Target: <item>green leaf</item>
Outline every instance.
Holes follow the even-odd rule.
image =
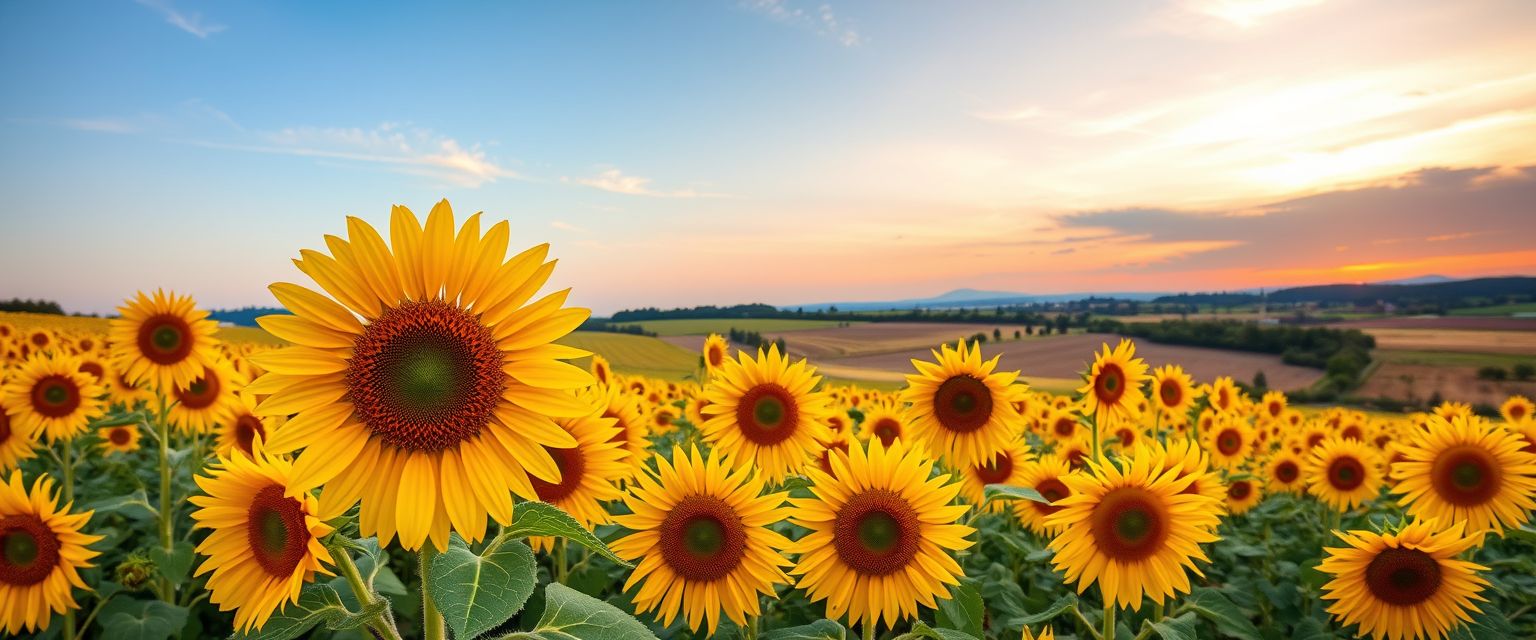
[[[539,622],[532,631],[507,634],[501,640],[657,640],[656,636],[640,621],[614,606],[556,583],[551,583],[545,589],[545,606]]]
[[[117,598],[107,603],[98,614],[97,623],[105,636],[125,640],[162,640],[179,635],[187,620],[188,610],[161,601],[137,600],[126,598]]]
[[[1507,618],[1500,610],[1490,603],[1482,603],[1478,605],[1482,612],[1472,616],[1473,620],[1470,625],[1462,625],[1453,630],[1448,636],[1451,640],[1490,640],[1519,637],[1520,635]]]
[[[326,584],[311,584],[305,586],[297,602],[289,604],[282,610],[273,614],[260,630],[252,629],[247,633],[235,633],[232,638],[244,640],[293,640],[303,636],[317,625],[324,624],[328,627],[351,617],[351,613],[345,608],[336,590]]]
[[[1070,592],[1053,602],[1046,610],[1025,617],[1012,620],[1009,626],[1014,627],[1033,625],[1051,620],[1071,609],[1078,604],[1077,596]]]
[[[960,630],[977,637],[981,637],[983,633],[983,601],[974,581],[967,579],[959,585],[951,587],[949,599],[939,600],[935,622],[940,627]]]
[[[387,595],[404,596],[408,594],[407,588],[393,571],[389,568],[387,554],[379,547],[377,538],[371,537],[360,540],[355,540],[334,534],[327,542],[333,554],[358,551],[355,562],[361,578],[369,586],[379,593]],[[358,601],[351,591],[351,587],[343,576],[338,576],[328,582],[342,597],[343,602],[350,607],[356,606]]]
[[[537,585],[537,567],[532,551],[527,545],[515,539],[501,538],[493,542],[479,555],[469,549],[457,534],[452,534],[448,549],[435,557],[428,568],[429,594],[458,638],[474,638],[498,626],[520,611]]]
[[[197,557],[193,546],[190,542],[182,541],[174,544],[172,551],[168,553],[165,549],[158,547],[151,548],[148,553],[149,557],[155,564],[159,574],[167,579],[174,585],[180,585],[185,582]]]
[[[147,495],[144,489],[140,488],[131,493],[106,499],[96,501],[83,505],[82,510],[94,511],[97,518],[114,513],[122,514],[126,517],[137,519],[158,519],[158,510],[148,502]]]
[[[847,640],[847,630],[838,622],[832,620],[824,619],[805,625],[768,631],[759,636],[760,640]]]
[[[932,640],[978,640],[976,636],[958,630],[943,628],[933,628],[920,621],[914,621],[909,637],[926,638]]]
[[[1212,621],[1222,635],[1247,640],[1262,640],[1260,633],[1252,623],[1226,595],[1215,589],[1202,587],[1194,590],[1184,602],[1184,607]]]
[[[1176,618],[1164,618],[1158,621],[1150,623],[1155,632],[1164,640],[1197,640],[1196,621],[1196,615],[1191,611]]]
[[[145,422],[147,419],[143,411],[134,411],[115,416],[110,416],[94,422],[90,423],[91,430],[107,427],[120,426]]]
[[[504,537],[516,539],[531,536],[551,536],[562,537],[579,544],[626,568],[634,566],[618,557],[599,539],[565,512],[557,507],[543,502],[525,502],[516,505],[513,521],[503,532]]]
[[[984,504],[996,500],[1025,500],[1047,504],[1051,503],[1033,488],[1002,484],[989,484],[984,486]]]

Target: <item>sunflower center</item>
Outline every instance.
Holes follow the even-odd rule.
[[[42,377],[34,384],[31,395],[33,407],[36,412],[48,418],[59,418],[71,415],[81,404],[80,392],[73,380],[65,376],[55,374]]]
[[[1099,402],[1110,405],[1116,404],[1125,392],[1125,375],[1121,368],[1118,364],[1109,363],[1104,365],[1100,370],[1099,374],[1095,381],[1094,391]]]
[[[1351,491],[1362,485],[1365,480],[1365,470],[1363,464],[1355,458],[1346,456],[1335,459],[1328,467],[1328,478],[1331,485],[1336,489],[1342,491]]]
[[[1219,435],[1217,441],[1217,448],[1224,456],[1232,456],[1236,454],[1241,450],[1242,442],[1241,436],[1236,430],[1230,429],[1225,429]]]
[[[981,380],[969,375],[957,375],[948,379],[938,387],[934,400],[935,416],[942,427],[953,432],[965,433],[977,430],[986,424],[991,417],[993,406],[993,401],[990,388]]]
[[[886,575],[906,569],[918,551],[920,538],[920,522],[917,513],[907,501],[896,492],[886,489],[870,489],[850,497],[839,511],[833,523],[833,545],[840,559],[853,571],[866,575]]]
[[[305,524],[305,516],[299,501],[285,496],[283,486],[270,485],[257,493],[252,499],[247,514],[247,541],[252,553],[260,566],[273,577],[289,578],[307,552],[311,536]]]
[[[1248,498],[1252,491],[1251,485],[1246,481],[1237,481],[1228,486],[1228,494],[1229,498],[1240,501]]]
[[[1525,406],[1516,404],[1518,405],[1510,406],[1509,413],[1511,420],[1517,422],[1522,420],[1526,414],[1526,410]]]
[[[694,495],[679,501],[668,514],[659,527],[661,553],[668,567],[685,580],[710,582],[727,577],[742,563],[746,550],[746,532],[735,509],[718,497],[706,495]]]
[[[266,435],[263,423],[255,416],[248,414],[244,414],[237,419],[234,426],[234,436],[237,447],[248,455],[253,453],[253,448],[255,437],[260,436],[264,439]]]
[[[875,424],[872,429],[874,436],[878,438],[884,447],[889,447],[901,434],[901,425],[895,418],[885,417],[878,420]]]
[[[33,514],[18,514],[0,518],[0,583],[21,587],[37,584],[47,578],[59,562],[60,544],[52,529]]]
[[[141,353],[150,361],[160,365],[169,365],[181,362],[191,353],[193,342],[190,338],[191,329],[185,320],[173,314],[160,314],[147,319],[141,324],[137,337],[137,344]]]
[[[821,470],[830,475],[835,475],[832,459],[836,451],[840,451],[846,456],[850,451],[850,444],[845,441],[837,441],[826,446],[822,451],[818,460]]]
[[[717,346],[712,346],[708,353],[708,360],[711,367],[718,367],[722,365],[724,360],[724,351]]]
[[[108,437],[110,442],[115,445],[124,446],[128,444],[131,438],[131,435],[126,428],[120,428],[111,429]]]
[[[371,432],[397,448],[421,451],[441,451],[478,434],[490,420],[505,388],[507,376],[502,370],[503,356],[491,332],[472,314],[443,301],[410,302],[385,311],[358,336],[346,373],[350,401]]]
[[[1014,466],[1011,457],[1007,452],[998,453],[991,461],[976,467],[976,476],[985,484],[993,484],[1006,482],[1011,477]]]
[[[798,408],[789,391],[780,385],[772,383],[763,383],[752,387],[740,399],[735,412],[743,437],[760,446],[770,446],[788,439],[794,435],[798,426]]]
[[[1275,476],[1280,482],[1289,484],[1293,482],[1300,476],[1300,471],[1297,465],[1290,461],[1285,461],[1278,464],[1275,468]]]
[[[1484,448],[1472,445],[1462,445],[1447,449],[1437,456],[1431,470],[1431,483],[1440,497],[1453,504],[1460,506],[1471,506],[1483,504],[1496,495],[1502,484],[1502,472],[1498,461]]]
[[[203,376],[195,380],[184,388],[175,388],[175,395],[184,407],[195,410],[207,408],[215,404],[219,397],[222,389],[222,384],[219,374],[211,369],[205,368]]]
[[[1133,429],[1122,427],[1116,431],[1116,436],[1121,445],[1129,447],[1134,446],[1136,439],[1136,435]]]
[[[1179,405],[1182,400],[1183,392],[1179,384],[1172,380],[1166,380],[1159,386],[1159,395],[1165,407],[1175,407]]]
[[[1076,420],[1070,416],[1063,416],[1056,420],[1054,426],[1054,430],[1057,435],[1063,437],[1071,437],[1075,432],[1078,424]]]
[[[530,474],[528,477],[541,501],[552,503],[570,496],[581,486],[585,467],[585,459],[578,448],[554,448],[545,446],[545,450],[549,453],[560,473],[561,480],[557,483],[550,483]]]
[[[0,444],[8,442],[13,433],[11,428],[9,415],[4,411],[0,409]]]
[[[1358,441],[1362,441],[1364,440],[1362,431],[1358,426],[1352,425],[1342,430],[1341,437],[1345,439],[1350,439]]]
[[[105,372],[103,368],[99,363],[87,361],[81,363],[78,370],[83,373],[93,376],[96,380],[100,381],[105,379]]]
[[[1114,561],[1133,562],[1155,555],[1161,548],[1168,535],[1167,514],[1158,497],[1144,489],[1133,487],[1123,487],[1106,492],[1090,517],[1090,529],[1099,549]]]
[[[1436,559],[1423,551],[1403,548],[1387,548],[1378,553],[1366,568],[1365,582],[1371,593],[1381,600],[1396,606],[1411,606],[1431,598],[1439,589],[1442,579],[1440,566]]]
[[[1070,495],[1070,490],[1059,479],[1049,478],[1035,485],[1035,490],[1048,501],[1052,503]],[[1036,502],[1031,502],[1032,506],[1045,515],[1049,515],[1058,511],[1061,507],[1056,505]]]

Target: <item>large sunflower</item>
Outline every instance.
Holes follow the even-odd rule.
[[[1019,375],[1017,371],[995,372],[1000,356],[983,361],[979,341],[968,346],[962,340],[956,346],[942,345],[941,350],[932,351],[934,362],[911,360],[919,373],[906,375],[908,385],[902,394],[902,399],[910,403],[906,413],[913,437],[954,465],[961,466],[983,461],[1005,446],[1019,433],[1021,420],[1014,403],[1027,392],[1026,386],[1013,384]]]
[[[1308,491],[1337,511],[1346,511],[1377,496],[1384,479],[1383,463],[1378,453],[1363,443],[1330,436],[1312,449],[1308,459],[1307,478]]]
[[[1304,463],[1301,457],[1287,450],[1281,450],[1270,455],[1263,465],[1265,484],[1269,492],[1282,492],[1301,493],[1305,490]]]
[[[890,401],[873,402],[865,407],[862,421],[859,425],[858,437],[863,440],[877,439],[888,449],[894,442],[904,437],[911,438],[907,434],[906,422],[903,410]]]
[[[714,377],[725,365],[730,358],[729,353],[729,343],[724,337],[711,332],[705,339],[701,352],[701,356],[708,379]]]
[[[114,366],[133,384],[168,390],[177,385],[185,386],[203,374],[205,368],[214,364],[217,323],[207,318],[208,312],[198,309],[191,297],[158,290],[151,296],[141,292],[118,308],[121,317],[111,320],[109,338]]]
[[[94,566],[89,562],[99,554],[87,547],[102,538],[80,532],[93,512],[71,513],[72,503],[59,508],[52,481],[46,475],[37,477],[29,492],[24,485],[21,472],[13,469],[6,485],[0,485],[0,574],[0,618],[8,634],[47,630],[53,613],[62,613],[79,608],[72,595],[72,588],[88,589],[78,570]]]
[[[847,457],[833,458],[834,475],[808,468],[813,498],[790,498],[794,508],[791,522],[811,531],[790,547],[800,557],[791,573],[800,576],[797,587],[804,589],[811,602],[827,601],[826,617],[837,620],[846,614],[849,624],[875,625],[882,617],[888,627],[918,615],[918,604],[935,609],[936,598],[949,599],[949,585],[956,585],[963,572],[948,552],[970,548],[972,527],[956,524],[969,508],[965,505],[950,505],[961,487],[946,474],[930,477],[934,463],[898,441],[888,449],[875,438],[864,447],[852,447]]]
[[[262,415],[297,415],[267,443],[271,454],[300,450],[287,491],[293,498],[323,484],[322,512],[335,516],[361,500],[359,523],[363,535],[377,535],[385,545],[398,534],[405,549],[417,549],[429,538],[438,549],[446,549],[450,529],[476,542],[488,515],[504,525],[512,520],[511,492],[530,500],[536,498],[528,473],[552,483],[560,480],[559,469],[544,447],[572,447],[576,440],[550,418],[583,416],[591,408],[569,392],[594,383],[588,372],[561,361],[589,354],[551,342],[575,329],[590,313],[585,309],[562,307],[570,290],[561,290],[529,303],[553,271],[554,263],[545,261],[548,245],[534,247],[504,262],[509,232],[505,220],[481,235],[479,215],[471,216],[455,236],[453,214],[446,200],[434,207],[423,228],[407,208],[392,209],[390,247],[367,222],[348,218],[349,240],[327,237],[331,255],[305,250],[296,264],[333,297],[288,282],[271,285],[275,297],[294,314],[259,318],[266,330],[297,345],[250,356],[266,372],[246,390],[270,396],[257,407]]]
[[[967,465],[961,469],[962,487],[962,494],[967,501],[979,508],[983,504],[985,495],[985,486],[989,484],[1001,484],[1017,486],[1025,486],[1024,465],[1033,458],[1028,446],[1022,438],[1018,438],[998,451],[988,460]],[[1010,506],[1007,501],[995,501],[986,507],[988,512],[1002,512]]]
[[[1456,522],[1439,529],[1437,520],[1416,520],[1395,532],[1379,533],[1368,531],[1334,532],[1348,547],[1325,547],[1326,555],[1317,570],[1335,577],[1324,586],[1323,599],[1335,601],[1327,610],[1345,626],[1359,624],[1358,635],[1399,640],[1406,638],[1443,638],[1454,628],[1471,621],[1470,613],[1480,611],[1474,601],[1487,601],[1479,593],[1490,585],[1478,572],[1488,568],[1457,558],[1460,554],[1480,544],[1481,535],[1463,535],[1465,523]]]
[[[171,395],[176,401],[169,409],[169,421],[183,433],[207,434],[212,432],[219,419],[227,410],[228,405],[239,402],[236,392],[248,384],[248,379],[240,373],[226,360],[220,358],[213,364],[204,368],[200,375],[186,384],[173,385]]]
[[[1138,610],[1147,597],[1161,603],[1179,592],[1189,593],[1191,584],[1186,569],[1200,573],[1195,561],[1209,561],[1199,545],[1219,539],[1213,532],[1220,522],[1221,504],[1209,496],[1185,492],[1193,478],[1168,471],[1151,451],[1141,447],[1126,459],[1090,463],[1091,472],[1063,477],[1073,494],[1054,503],[1062,508],[1045,519],[1045,525],[1058,530],[1049,546],[1056,552],[1052,562],[1081,593],[1097,581],[1107,603]]]
[[[1536,455],[1523,451],[1524,442],[1519,435],[1480,420],[1457,417],[1450,421],[1436,416],[1430,418],[1429,430],[1418,430],[1414,440],[1400,449],[1403,459],[1391,466],[1391,474],[1397,481],[1392,492],[1403,494],[1399,502],[1414,517],[1466,524],[1473,533],[1490,529],[1501,536],[1506,527],[1518,527],[1527,521],[1536,502]]]
[[[1166,416],[1185,416],[1198,397],[1197,389],[1191,377],[1178,365],[1169,364],[1155,369],[1152,375],[1152,395],[1154,406]]]
[[[1060,509],[1058,502],[1072,494],[1071,489],[1062,479],[1075,473],[1066,459],[1057,455],[1046,455],[1020,465],[1020,486],[1032,488],[1050,502],[1044,503],[1028,500],[1013,500],[1014,512],[1020,523],[1041,536],[1053,535],[1057,530],[1044,524],[1046,518]]]
[[[56,440],[73,438],[86,430],[91,420],[103,414],[104,408],[101,399],[105,391],[89,374],[79,372],[77,359],[71,356],[37,354],[12,373],[4,386],[4,405],[10,413],[10,427],[51,442]]]
[[[695,448],[689,455],[674,447],[671,462],[656,456],[657,471],[641,475],[624,499],[632,514],[614,516],[615,523],[635,531],[609,545],[619,557],[639,561],[624,587],[626,591],[642,583],[633,600],[639,612],[657,611],[668,626],[682,612],[693,631],[706,621],[711,635],[716,630],[722,614],[740,626],[748,616],[760,616],[759,595],[775,596],[775,585],[791,582],[782,569],[791,564],[781,553],[791,542],[769,527],[790,515],[784,504],[787,493],[763,494],[765,479],[748,468],[729,470],[721,457],[713,451],[706,461]]]
[[[1085,385],[1077,390],[1083,397],[1083,414],[1094,416],[1097,423],[1102,425],[1112,418],[1135,421],[1139,418],[1138,408],[1146,401],[1142,388],[1148,379],[1147,366],[1142,359],[1135,357],[1135,346],[1129,339],[1122,339],[1112,352],[1107,344],[1103,344],[1103,352],[1096,355],[1095,360],[1085,377]]]
[[[195,477],[198,486],[207,494],[189,498],[197,508],[192,515],[197,527],[212,530],[196,549],[207,558],[193,575],[213,574],[206,580],[211,602],[222,611],[237,609],[233,626],[240,632],[261,628],[274,612],[297,600],[303,584],[314,580],[316,574],[333,575],[324,565],[335,562],[320,540],[333,530],[318,517],[318,502],[309,492],[292,493],[291,481],[297,469],[287,460],[266,455],[259,449],[252,458],[237,450],[210,467],[207,474]]]
[[[559,507],[588,529],[611,522],[604,503],[621,498],[622,493],[614,482],[629,475],[632,469],[625,460],[628,454],[617,437],[618,429],[613,419],[604,417],[600,408],[594,404],[595,413],[575,418],[560,418],[555,421],[576,439],[577,446],[569,448],[546,448],[562,472],[559,482],[547,482],[535,477],[531,479],[539,500]],[[529,540],[535,550],[547,550],[553,547],[554,537],[535,536]]]
[[[727,359],[703,392],[711,404],[703,408],[707,419],[699,430],[711,447],[724,453],[734,468],[756,467],[768,480],[776,483],[798,470],[819,450],[818,442],[827,440],[831,435],[825,423],[829,399],[824,393],[812,391],[821,378],[803,359],[792,364],[780,354],[776,345],[752,358],[742,351],[736,359]]]
[[[1211,408],[1218,412],[1225,413],[1232,413],[1242,406],[1242,393],[1230,376],[1222,376],[1217,378],[1209,385],[1204,394],[1208,401]]]

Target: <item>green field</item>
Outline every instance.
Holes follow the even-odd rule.
[[[1491,317],[1507,316],[1519,313],[1536,314],[1536,303],[1522,303],[1518,304],[1510,304],[1481,307],[1453,309],[1447,313],[1452,316],[1476,316]]]
[[[638,374],[666,379],[679,380],[694,374],[699,362],[699,355],[652,337],[602,332],[577,331],[557,341],[562,344],[594,352],[606,358],[617,372],[628,374]],[[572,361],[574,365],[586,368],[590,365],[590,357]]]
[[[817,329],[837,326],[841,321],[831,320],[776,319],[687,319],[657,320],[632,323],[623,323],[624,326],[637,325],[646,331],[653,332],[660,336],[703,335],[710,333],[726,334],[731,328],[762,333],[771,333],[804,329]]]
[[[1440,351],[1394,350],[1376,350],[1373,356],[1380,361],[1401,364],[1439,366],[1502,366],[1506,367],[1521,363],[1536,364],[1536,357],[1510,354],[1500,354]]]

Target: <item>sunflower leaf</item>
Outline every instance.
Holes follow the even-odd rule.
[[[933,628],[920,621],[916,621],[907,637],[918,638],[925,638],[931,640],[977,640],[977,636],[961,631],[947,628]]]
[[[519,612],[532,594],[537,582],[537,567],[531,548],[517,540],[505,538],[494,541],[480,555],[471,550],[458,535],[450,537],[450,547],[434,558],[427,570],[429,595],[441,611],[446,622],[458,638],[474,638],[498,626]]]
[[[500,536],[504,539],[519,539],[531,536],[549,536],[566,538],[626,568],[633,568],[632,564],[625,561],[616,555],[597,537],[564,511],[552,505],[541,502],[524,502],[516,505],[513,521]]]
[[[1032,488],[1003,484],[989,484],[984,486],[984,504],[996,500],[1026,500],[1039,503],[1050,504],[1049,500]]]
[[[1165,640],[1194,640],[1198,638],[1196,627],[1196,613],[1190,612],[1174,618],[1164,618],[1155,622],[1148,622],[1159,637]]]
[[[837,621],[822,619],[806,625],[773,630],[765,632],[760,636],[760,640],[847,640],[847,630]]]
[[[950,598],[939,600],[935,622],[940,627],[956,629],[977,637],[982,637],[983,615],[983,601],[974,580],[966,579],[959,585],[950,588]]]
[[[316,583],[305,586],[297,602],[288,605],[282,610],[273,614],[260,630],[252,629],[246,633],[236,632],[230,637],[237,640],[291,640],[305,636],[310,629],[322,624],[329,626],[351,615],[342,602],[338,593],[330,585]]]
[[[109,601],[100,611],[97,622],[105,636],[127,640],[162,640],[179,635],[186,622],[189,610],[160,601],[119,598]]]
[[[551,583],[544,589],[545,605],[539,621],[531,631],[513,633],[501,636],[500,640],[657,640],[656,636],[639,620],[612,605],[557,583]]]
[[[1022,618],[1016,618],[1010,622],[1010,627],[1032,625],[1051,620],[1071,609],[1079,603],[1075,594],[1070,592],[1057,600],[1044,610]]]
[[[1249,619],[1225,594],[1218,590],[1202,587],[1194,590],[1184,602],[1184,607],[1211,621],[1216,625],[1218,632],[1227,637],[1240,638],[1244,640],[1262,640],[1258,630]]]
[[[81,505],[81,510],[93,511],[96,516],[100,517],[113,513],[117,513],[129,518],[145,520],[158,519],[158,510],[148,502],[146,491],[142,487],[130,493]]]
[[[150,559],[154,562],[160,575],[166,578],[174,585],[179,585],[185,582],[196,558],[193,546],[190,542],[182,541],[176,543],[170,553],[159,547],[155,547],[149,550]]]

